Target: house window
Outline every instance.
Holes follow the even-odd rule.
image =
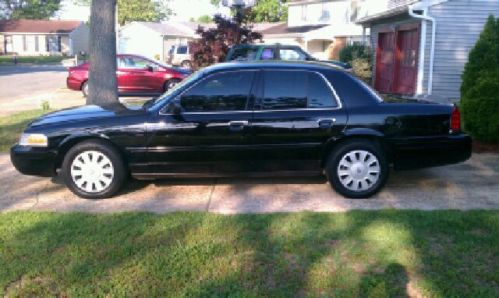
[[[326,3],[322,3],[321,6],[321,13],[319,21],[322,22],[329,22],[330,20],[330,13],[328,9],[328,7]]]
[[[39,52],[39,36],[35,36],[35,52]]]
[[[61,52],[62,48],[61,40],[61,36],[59,34],[57,37],[57,48],[58,50],[56,51]]]
[[[23,46],[23,51],[26,52],[27,50],[27,44],[26,35],[24,35],[22,36]]]

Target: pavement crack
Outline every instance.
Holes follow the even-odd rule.
[[[49,182],[51,181],[47,181],[42,188],[42,189],[37,192],[35,198],[35,203],[27,210],[34,210],[37,206],[39,203],[40,196],[49,186]]]
[[[209,195],[207,204],[205,210],[207,212],[209,212],[209,210],[213,194],[218,181],[218,179],[215,179],[215,180],[211,188],[210,193]]]

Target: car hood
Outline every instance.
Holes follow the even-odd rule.
[[[89,105],[73,108],[71,108],[49,113],[33,121],[30,125],[30,127],[35,127],[45,125],[59,124],[64,122],[85,121],[98,118],[100,119],[122,116],[142,114],[146,111],[138,107],[128,107],[120,103],[106,106],[93,105]]]

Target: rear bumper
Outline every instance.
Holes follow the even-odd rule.
[[[44,148],[36,148],[16,145],[11,148],[10,155],[11,161],[15,168],[21,173],[27,175],[42,176],[51,177],[55,175],[55,166],[57,154],[55,151]]]
[[[395,169],[413,169],[445,165],[457,163],[465,161],[471,157],[472,149],[472,140],[467,134],[458,134],[446,136],[409,139],[392,142],[393,156],[393,160]]]

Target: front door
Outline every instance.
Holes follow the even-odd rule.
[[[276,171],[284,173],[298,171],[316,174],[321,173],[321,161],[323,146],[328,140],[341,134],[347,121],[347,116],[328,81],[322,74],[313,71],[291,70],[265,70],[263,74],[254,113],[252,135],[254,148],[253,159],[255,169],[260,172]]]
[[[385,32],[383,33],[379,33],[378,38],[378,42],[376,60],[376,74],[375,87],[379,92],[384,93],[391,93],[393,89],[394,70],[395,48],[395,32]]]
[[[125,72],[126,78],[126,91],[132,93],[155,93],[162,92],[162,86],[163,82],[162,80],[158,81],[158,77],[156,76],[155,71],[157,71],[157,66],[153,63],[148,60],[139,57],[129,56],[123,56],[124,64],[124,68],[121,70]]]
[[[398,31],[397,36],[397,52],[394,93],[401,94],[414,94],[417,76],[417,56],[419,44],[419,30],[416,28],[408,30]]]
[[[248,166],[250,143],[249,135],[252,123],[252,88],[256,71],[230,71],[210,75],[183,93],[170,103],[156,119],[153,123],[148,123],[150,139],[148,146],[149,161],[153,168],[148,170],[163,176],[185,176],[194,175],[221,176],[249,170]]]

